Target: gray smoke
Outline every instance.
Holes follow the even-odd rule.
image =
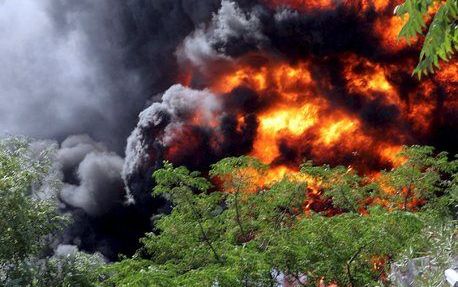
[[[102,141],[110,148],[120,152],[124,150],[125,140],[135,125],[137,116],[151,96],[164,90],[174,82],[177,68],[174,53],[177,46],[196,26],[208,20],[212,12],[220,6],[219,0],[194,1],[168,0],[149,1],[145,0],[124,1],[118,0],[81,1],[65,0],[2,0],[0,4],[0,36],[3,40],[0,46],[0,87],[0,134],[19,134],[41,138],[51,138],[61,140],[72,134],[87,133],[96,139]]]
[[[208,90],[199,91],[188,88],[178,84],[171,87],[163,94],[161,102],[154,103],[140,114],[138,124],[128,139],[126,150],[126,158],[123,170],[123,176],[126,182],[126,186],[129,186],[129,177],[144,165],[153,161],[160,160],[152,157],[148,152],[152,145],[160,145],[162,150],[166,147],[180,136],[180,131],[184,123],[188,121],[187,116],[192,115],[199,111],[200,115],[199,120],[201,126],[209,125],[211,120],[215,118],[215,114],[221,112],[221,106],[216,96]],[[163,127],[164,132],[156,137],[144,132],[147,129],[155,129],[155,127]],[[152,143],[151,138],[154,138]]]
[[[92,152],[100,152],[98,153],[108,152],[107,148],[101,143],[95,142],[92,138],[85,134],[81,135],[74,135],[67,138],[61,143],[60,148],[57,153],[57,160],[60,164],[65,172],[70,172],[73,170],[84,160],[85,156]]]
[[[50,140],[29,141],[26,157],[32,162],[51,162],[52,166],[44,177],[32,187],[32,195],[42,200],[60,200],[62,208],[81,209],[90,216],[100,216],[111,211],[113,207],[123,205],[126,201],[124,188],[121,175],[124,160],[113,152],[109,152],[103,144],[95,141],[86,135],[75,135],[64,140],[60,147],[57,142]]]
[[[213,61],[229,61],[231,60],[226,51],[228,43],[232,42],[243,43],[243,45],[251,45],[258,48],[266,44],[269,40],[261,33],[261,23],[257,16],[255,11],[247,12],[242,11],[236,2],[224,0],[221,3],[221,8],[214,14],[210,25],[200,27],[191,34],[185,38],[182,44],[177,50],[177,59],[181,65],[189,64],[199,69],[203,72]]]
[[[116,242],[118,235],[114,235],[103,228],[114,226],[119,230],[129,231],[125,221],[126,210],[130,208],[126,198],[126,194],[121,175],[124,160],[118,155],[110,151],[103,143],[95,141],[87,135],[73,135],[64,140],[56,149],[54,153],[54,170],[51,174],[55,176],[54,182],[59,182],[58,194],[59,204],[62,212],[71,215],[72,221],[61,236],[56,240],[57,244],[70,245],[75,246],[79,249],[94,252],[100,252],[112,260],[116,258],[120,249]]]
[[[0,46],[0,84],[2,88],[0,92],[0,133],[22,134],[42,138],[53,138],[65,135],[89,130],[98,136],[105,139],[111,138],[106,132],[111,132],[115,121],[115,114],[110,113],[109,104],[112,99],[110,83],[86,47],[91,44],[87,35],[78,27],[80,18],[73,17],[72,22],[74,28],[63,34],[57,30],[54,22],[47,9],[48,1],[18,0],[5,0],[0,2],[0,36],[3,40]],[[120,84],[126,84],[131,81],[135,82],[133,73]],[[101,129],[103,123],[107,129]],[[88,128],[93,124],[95,128]]]
[[[66,184],[61,192],[61,198],[65,203],[75,207],[81,208],[88,214],[92,216],[96,216],[110,211],[111,208],[117,204],[122,204],[124,197],[124,192],[121,177],[121,172],[123,161],[120,157],[114,154],[102,153],[89,153],[79,165],[77,173],[80,185],[76,185]]]

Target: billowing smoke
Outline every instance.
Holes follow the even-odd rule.
[[[108,153],[104,147],[99,143],[93,142],[88,136],[74,136],[65,140],[57,154],[57,162],[61,164],[62,168],[67,174],[63,188],[60,195],[62,201],[66,204],[82,209],[89,215],[94,216],[98,216],[108,212],[116,205],[121,205],[125,199],[125,195],[121,177],[121,171],[124,160],[117,155],[112,153]],[[70,173],[75,171],[77,165],[76,175]],[[79,185],[74,185],[69,182],[75,182]]]
[[[69,225],[53,242],[53,246],[59,254],[59,248],[63,246],[76,250],[82,250],[90,252],[100,252],[107,260],[115,260],[119,254],[132,254],[139,246],[138,238],[151,228],[150,216],[154,213],[164,212],[158,208],[167,207],[164,201],[147,197],[146,201],[134,204],[130,201],[123,182],[122,171],[124,160],[118,155],[109,151],[103,143],[97,142],[87,135],[73,135],[64,140],[61,144],[51,140],[44,140],[32,141],[29,146],[30,159],[50,158],[53,164],[47,176],[33,187],[33,195],[43,200],[54,201],[62,212],[69,215],[71,220]]]
[[[212,134],[212,122],[217,114],[221,113],[221,106],[216,97],[210,92],[205,90],[203,91],[192,90],[181,85],[175,85],[165,92],[160,103],[154,103],[140,114],[138,126],[128,139],[126,154],[126,159],[123,172],[127,187],[136,182],[141,183],[141,186],[133,188],[143,193],[143,186],[149,186],[148,181],[145,177],[141,180],[131,178],[140,167],[144,166],[148,166],[149,170],[143,172],[146,176],[151,175],[152,170],[148,163],[155,163],[152,168],[156,168],[160,166],[166,155],[160,153],[167,146],[173,144],[184,145],[180,149],[184,151],[188,150],[201,151],[205,152],[204,145],[212,143],[205,143],[205,138],[204,134]],[[190,137],[195,133],[202,135],[203,141],[195,142]],[[195,123],[199,130],[186,130],[190,122]]]
[[[137,116],[150,98],[173,84],[177,69],[174,53],[177,46],[196,26],[207,21],[219,4],[219,0],[193,1],[168,0],[100,1],[42,0],[5,0],[0,2],[0,37],[5,40],[0,45],[0,61],[2,69],[0,76],[0,102],[0,134],[22,134],[42,138],[53,138],[61,140],[72,134],[86,133],[119,152],[123,152],[126,138],[135,125]]]
[[[99,1],[45,0],[0,0],[0,35],[4,40],[0,46],[0,62],[2,68],[0,74],[0,134],[17,134],[63,141],[57,152],[56,159],[58,165],[52,178],[64,188],[59,195],[62,211],[72,213],[73,222],[60,241],[90,252],[100,251],[110,259],[115,259],[119,253],[130,254],[137,249],[139,237],[151,228],[150,216],[165,204],[158,200],[154,200],[143,190],[144,200],[137,201],[136,205],[126,203],[126,195],[121,174],[126,139],[135,126],[139,112],[144,109],[154,95],[165,90],[174,83],[178,70],[175,57],[176,46],[199,25],[207,22],[220,5],[219,0],[192,1],[170,0]],[[41,196],[49,196],[56,189],[48,188]],[[74,134],[87,134],[90,136],[70,136]]]
[[[63,141],[57,149],[56,161],[63,188],[59,195],[62,210],[71,214],[74,221],[58,241],[65,246],[71,245],[90,252],[99,252],[114,260],[118,253],[131,254],[138,246],[138,238],[152,227],[151,216],[168,208],[166,201],[151,198],[150,191],[154,184],[151,174],[165,160],[205,172],[213,162],[228,156],[253,155],[272,165],[273,179],[295,168],[306,158],[318,163],[343,164],[368,174],[382,168],[390,168],[396,165],[395,155],[403,144],[428,144],[453,153],[457,151],[457,65],[448,65],[435,75],[420,82],[410,76],[419,54],[418,43],[411,46],[396,42],[396,35],[403,21],[391,16],[398,1],[262,0],[135,0],[131,1],[7,0],[0,3],[0,35],[5,40],[0,46],[1,84],[0,130]]]
[[[262,46],[268,40],[261,32],[261,23],[258,17],[253,13],[244,13],[235,2],[222,1],[220,9],[217,14],[214,14],[211,23],[207,26],[200,27],[184,39],[183,43],[177,51],[177,57],[181,67],[187,63],[199,68],[204,69],[210,67],[209,62],[222,61],[231,59],[227,55],[230,43],[237,43],[237,48],[241,51]]]

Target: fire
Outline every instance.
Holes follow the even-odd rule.
[[[310,104],[306,104],[299,108],[294,108],[276,109],[264,115],[260,115],[260,128],[263,132],[268,133],[276,134],[282,131],[286,131],[293,135],[300,135],[307,129],[315,124],[317,120],[317,109],[314,105]]]
[[[319,188],[317,181],[312,177],[285,166],[278,166],[268,169],[267,171],[261,170],[257,170],[253,168],[244,168],[240,169],[234,174],[230,174],[220,177],[217,184],[224,183],[230,183],[234,176],[238,177],[237,181],[244,181],[243,192],[246,193],[256,193],[261,189],[270,187],[274,184],[286,178],[289,180],[297,182],[308,183],[310,189],[318,190]],[[227,192],[237,192],[234,186],[228,185],[225,190]]]
[[[367,0],[362,2],[366,4],[365,6],[369,6],[369,8],[372,4],[372,6],[375,10],[375,11],[379,12],[379,13],[384,11],[390,5],[390,1],[383,0],[379,0],[367,1]]]
[[[343,155],[341,164],[345,164],[361,154],[376,153],[380,161],[389,166],[395,164],[396,160],[391,151],[400,150],[402,143],[390,143],[388,138],[378,137],[354,114],[344,109],[335,107],[319,86],[330,87],[328,78],[315,79],[311,71],[313,67],[307,61],[291,64],[280,61],[271,61],[267,58],[262,59],[263,65],[252,66],[249,58],[239,58],[231,68],[214,80],[211,90],[220,93],[226,93],[225,97],[232,97],[231,91],[240,86],[246,87],[256,92],[259,102],[267,102],[267,106],[257,113],[258,126],[250,154],[266,163],[281,162],[285,151],[290,150],[295,157],[293,163],[298,164],[305,158],[322,158],[324,162],[339,153]],[[344,76],[350,93],[362,95],[369,101],[377,102],[381,100],[387,104],[401,107],[403,113],[407,105],[402,102],[396,89],[387,76],[391,67],[384,67],[363,58],[359,58],[352,54],[348,54],[342,60],[345,65]],[[238,130],[245,125],[244,115],[238,115]],[[360,170],[368,170],[361,163],[354,166]]]
[[[318,114],[318,110],[317,107],[311,104],[305,104],[304,106],[297,108],[291,108],[275,109],[264,114],[259,117],[260,124],[258,131],[258,136],[254,142],[252,155],[260,159],[265,162],[271,162],[280,155],[277,144],[277,139],[283,135],[299,136],[316,123]]]
[[[225,93],[229,92],[233,89],[238,86],[244,85],[253,86],[259,90],[263,90],[266,88],[267,74],[267,70],[264,68],[260,70],[256,70],[249,67],[245,67],[241,69],[238,69],[234,72],[223,77],[216,83],[212,86],[213,91],[220,93]]]
[[[398,146],[383,146],[385,147],[381,147],[380,153],[382,157],[384,157],[387,161],[391,162],[394,167],[400,166],[401,165],[405,163],[407,159],[403,157],[399,156],[400,151],[401,153],[402,147]]]
[[[320,136],[321,140],[324,144],[328,146],[337,142],[344,134],[354,132],[357,130],[359,125],[357,121],[346,118],[335,122],[331,122],[329,126],[324,126],[320,131]]]
[[[441,69],[437,71],[436,75],[436,79],[442,84],[443,88],[447,94],[454,95],[458,95],[458,60],[453,60],[447,63],[441,65]],[[458,104],[457,97],[450,97],[455,106]]]
[[[209,113],[205,105],[198,106],[188,114],[174,113],[181,122],[168,124],[164,134],[160,129],[151,131],[156,138],[156,146],[166,145],[160,156],[177,164],[185,164],[205,171],[211,163],[228,156],[251,155],[272,167],[263,175],[247,170],[246,175],[250,177],[252,192],[273,184],[286,176],[307,182],[310,199],[304,205],[304,210],[322,210],[331,204],[322,201],[320,184],[295,170],[305,160],[312,160],[316,165],[326,164],[350,167],[357,173],[376,180],[378,171],[403,165],[406,159],[397,156],[403,145],[420,144],[435,144],[435,134],[443,134],[443,127],[452,127],[458,107],[455,95],[458,91],[458,66],[455,61],[442,67],[435,76],[425,77],[422,81],[410,76],[418,60],[418,45],[407,48],[406,42],[398,42],[397,35],[407,19],[392,16],[393,10],[402,0],[262,0],[268,7],[263,11],[267,17],[252,22],[261,26],[255,33],[263,33],[263,42],[258,45],[249,42],[245,50],[232,49],[239,43],[216,43],[215,53],[228,51],[223,61],[209,60],[198,67],[187,64],[179,80],[191,89],[206,90],[214,96],[222,107]],[[356,29],[343,37],[339,36],[340,25]],[[389,204],[382,198],[374,198],[370,204]],[[249,15],[254,19],[257,14],[245,11]],[[176,136],[168,140],[162,134]],[[298,13],[282,12],[284,8]],[[412,199],[412,206],[419,203]],[[392,192],[386,187],[386,194]]]
[[[408,189],[393,188],[380,170],[390,170],[405,163],[406,159],[397,156],[403,145],[419,144],[436,146],[440,150],[456,150],[456,128],[458,104],[458,66],[456,61],[445,65],[433,76],[424,77],[421,81],[411,76],[420,52],[417,44],[407,47],[405,42],[398,42],[397,35],[406,20],[392,16],[394,8],[401,0],[262,0],[258,4],[266,3],[267,7],[243,5],[232,14],[214,14],[212,22],[189,36],[199,48],[203,40],[210,53],[195,63],[191,61],[179,62],[178,67],[183,70],[178,80],[190,90],[207,91],[218,101],[218,109],[210,109],[204,104],[187,106],[188,102],[179,95],[173,95],[149,117],[142,119],[133,142],[139,167],[132,177],[142,178],[165,159],[176,165],[184,165],[191,169],[207,172],[211,164],[225,157],[251,155],[270,166],[264,173],[253,169],[243,169],[238,176],[243,176],[248,184],[238,191],[255,193],[285,178],[307,184],[303,188],[305,199],[301,206],[305,214],[316,212],[329,216],[342,213],[325,193],[334,182],[322,182],[297,170],[303,160],[312,160],[315,165],[345,166],[351,172],[365,178],[356,185],[376,183],[372,192],[356,206],[350,207],[366,215],[370,206],[379,205],[389,210],[403,208],[414,210],[425,203],[421,198],[415,198]],[[375,270],[386,263],[380,258],[374,258],[373,266]],[[402,206],[397,206],[403,194],[407,199]],[[224,183],[231,178],[220,178]]]
[[[339,0],[265,0],[267,4],[274,8],[287,7],[301,11],[307,11],[314,10],[333,9],[337,8],[339,5],[343,5],[362,9],[362,11],[374,10],[379,13],[383,12],[389,9],[393,9],[396,5],[401,3],[401,0],[392,1],[382,0],[347,0],[343,1]]]
[[[312,77],[306,63],[301,63],[295,66],[279,63],[273,68],[265,66],[257,68],[246,66],[242,63],[236,63],[234,67],[228,69],[233,71],[226,73],[212,85],[212,90],[217,93],[227,93],[239,86],[246,86],[253,87],[258,91],[265,91],[268,87],[273,85],[285,91],[284,96],[287,97],[294,97],[295,95],[288,94],[288,90],[292,90],[312,84]]]
[[[384,93],[384,101],[390,104],[400,104],[399,95],[393,86],[389,81],[387,77],[387,71],[381,66],[366,59],[359,58],[354,55],[347,55],[346,66],[344,70],[345,77],[347,81],[349,92],[362,94],[373,100],[376,98],[377,94]]]
[[[270,186],[275,183],[285,178],[292,181],[299,182],[307,182],[311,186],[316,186],[316,180],[312,177],[302,173],[296,170],[289,168],[285,166],[278,166],[268,170],[266,174],[263,175],[262,186]]]
[[[402,17],[390,17],[388,18],[381,18],[376,20],[374,27],[374,31],[380,39],[382,44],[385,49],[390,50],[394,52],[400,51],[401,49],[406,48],[408,44],[405,39],[399,39],[398,36],[401,30],[404,25],[408,21],[408,17],[400,18]]]

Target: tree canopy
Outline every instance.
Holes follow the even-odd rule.
[[[210,171],[211,181],[197,172],[191,172],[184,167],[175,167],[167,162],[153,174],[156,184],[153,195],[166,197],[173,205],[172,213],[155,219],[156,230],[142,238],[143,246],[134,257],[109,266],[104,271],[104,286],[276,286],[288,283],[297,286],[316,286],[321,281],[327,284],[335,283],[339,286],[377,286],[388,283],[389,264],[397,260],[407,249],[422,253],[427,246],[419,243],[424,229],[432,222],[444,222],[451,218],[455,203],[452,194],[457,185],[451,179],[456,176],[456,161],[449,161],[445,153],[435,154],[429,147],[414,147],[406,149],[400,156],[406,157],[404,164],[390,171],[384,171],[375,179],[362,177],[346,167],[315,166],[310,161],[301,166],[301,176],[287,176],[269,186],[256,185],[256,180],[266,172],[267,166],[250,157],[226,158],[212,166]],[[310,197],[311,180],[320,186],[320,195],[325,203],[324,209],[306,211]]]

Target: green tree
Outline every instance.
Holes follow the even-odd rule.
[[[233,157],[226,158],[211,166],[210,176],[218,178],[223,181],[223,191],[233,195],[234,196],[229,196],[226,202],[229,206],[229,210],[234,210],[235,212],[234,218],[240,232],[241,233],[237,236],[239,241],[249,240],[251,230],[246,230],[243,216],[240,197],[248,195],[257,192],[258,185],[256,183],[259,178],[268,167],[257,160],[253,158],[245,156]]]
[[[35,192],[45,179],[51,167],[52,149],[47,149],[38,154],[32,152],[29,141],[21,138],[0,139],[0,279],[0,286],[93,286],[94,279],[90,279],[95,265],[99,266],[103,262],[95,257],[78,253],[66,257],[56,256],[48,257],[44,254],[48,251],[50,240],[64,227],[68,220],[58,212],[54,199],[43,199]]]
[[[358,213],[363,200],[369,196],[370,186],[363,185],[363,179],[354,170],[342,166],[338,166],[333,168],[328,165],[318,166],[314,166],[311,161],[304,163],[301,167],[301,172],[311,176],[320,182],[320,187],[324,192],[324,196],[331,198],[334,206],[344,211],[348,211]]]
[[[272,261],[277,268],[297,277],[301,274],[307,275],[309,279],[309,286],[316,286],[316,282],[322,278],[329,283],[336,283],[340,286],[379,286],[381,277],[385,274],[387,264],[409,245],[410,239],[421,230],[423,224],[419,218],[413,214],[401,211],[389,213],[382,209],[372,209],[366,217],[353,213],[349,213],[331,217],[315,214],[310,217],[301,220],[276,241],[276,245],[269,249]],[[385,264],[375,267],[374,266],[379,260]]]
[[[102,282],[102,286],[276,286],[281,277],[303,286],[315,286],[322,278],[329,283],[333,282],[343,286],[379,286],[390,262],[394,261],[405,250],[412,245],[412,240],[417,238],[427,222],[425,217],[401,209],[391,212],[380,207],[370,208],[365,215],[360,215],[356,208],[361,200],[370,192],[363,188],[365,182],[346,168],[313,167],[309,162],[303,166],[303,171],[330,183],[325,186],[325,196],[330,196],[345,213],[331,217],[318,213],[304,214],[302,209],[307,197],[307,180],[286,177],[269,187],[257,187],[253,193],[252,183],[268,167],[249,157],[227,158],[212,166],[211,175],[223,181],[219,189],[198,173],[189,171],[183,167],[174,168],[169,162],[153,174],[157,184],[152,194],[164,196],[172,202],[173,209],[170,214],[161,216],[156,222],[156,230],[142,239],[143,246],[134,257],[108,266],[104,272],[106,280]],[[333,193],[341,193],[334,197]]]
[[[43,179],[50,167],[49,151],[44,151],[39,158],[33,158],[29,150],[27,141],[20,139],[8,139],[0,141],[0,198],[2,203],[0,207],[0,262],[3,264],[20,261],[32,255],[38,255],[46,245],[45,236],[59,230],[66,221],[57,211],[52,202],[42,200],[32,195],[32,184]]]
[[[396,8],[395,13],[399,16],[406,17],[408,14],[408,20],[402,29],[399,36],[410,40],[418,35],[422,35],[427,28],[428,30],[425,36],[423,47],[420,54],[419,65],[415,68],[414,73],[421,77],[422,74],[427,74],[434,71],[434,68],[439,67],[439,63],[440,59],[448,61],[458,49],[458,0],[407,0]],[[439,7],[428,27],[426,21],[429,19],[430,9],[435,6]]]
[[[434,153],[434,148],[425,146],[414,146],[410,147],[405,147],[398,156],[405,158],[405,162],[401,165],[390,171],[382,171],[381,181],[393,192],[386,192],[386,190],[380,190],[379,196],[388,199],[394,209],[400,207],[406,211],[413,201],[435,202],[439,196],[443,197],[445,195],[449,198],[452,185],[451,179],[456,175],[456,161],[449,161],[447,153],[443,152],[436,155]]]

